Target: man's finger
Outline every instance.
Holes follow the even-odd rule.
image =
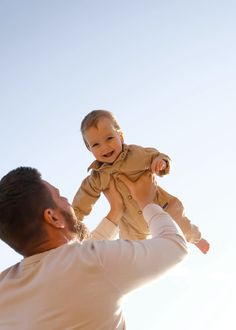
[[[118,180],[122,181],[126,186],[127,184],[128,189],[130,186],[131,183],[132,185],[132,181],[130,181],[124,174],[119,174],[118,176]]]
[[[140,183],[141,184],[146,181],[151,179],[154,183],[154,177],[150,170],[147,170],[138,180]],[[118,179],[124,183],[128,188],[131,188],[134,183],[124,175],[123,174],[119,174],[118,177]]]

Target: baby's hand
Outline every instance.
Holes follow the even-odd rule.
[[[161,155],[157,157],[156,157],[153,161],[151,165],[151,169],[152,173],[159,174],[165,170],[167,166],[167,162],[165,161]]]
[[[208,251],[210,247],[210,245],[205,239],[201,239],[198,243],[194,243],[200,250],[202,253],[206,254]]]

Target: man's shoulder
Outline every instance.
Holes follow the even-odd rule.
[[[19,262],[15,264],[11,266],[10,266],[2,271],[0,273],[0,281],[4,280],[4,279],[10,275],[11,276],[17,272],[17,268],[18,269],[21,262]]]

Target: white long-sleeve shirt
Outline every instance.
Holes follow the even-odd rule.
[[[140,241],[106,240],[93,241],[93,240],[86,241],[82,244],[77,241],[72,242],[51,250],[25,258],[19,263],[5,270],[0,276],[0,329],[11,330],[74,330],[80,329],[87,330],[104,330],[125,329],[125,321],[121,309],[122,298],[125,294],[157,278],[184,258],[187,253],[186,244],[182,233],[169,216],[158,205],[150,204],[144,208],[143,212],[153,237],[152,239]],[[100,227],[100,238],[108,233]],[[105,227],[108,220],[104,220]]]

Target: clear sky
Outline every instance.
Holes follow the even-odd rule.
[[[236,274],[236,227],[235,222],[236,173],[235,127],[236,121],[236,45],[235,0],[201,0],[196,1],[122,0],[116,1],[76,0],[42,0],[38,1],[20,0],[0,0],[0,177],[15,167],[25,165],[38,168],[45,179],[56,185],[71,201],[81,181],[87,174],[87,167],[93,159],[83,144],[79,131],[80,123],[85,114],[94,109],[104,108],[114,112],[124,132],[125,142],[155,147],[173,158],[172,173],[167,177],[158,179],[160,185],[182,200],[193,223],[199,226],[203,234],[211,243],[211,250],[206,257],[191,245],[188,259],[179,267],[158,282],[136,292],[126,298],[125,307],[128,329],[134,330],[188,330],[206,329],[211,330],[235,329],[236,288],[234,283]],[[85,222],[92,229],[109,210],[105,199],[101,198]],[[0,271],[22,258],[0,241]]]

